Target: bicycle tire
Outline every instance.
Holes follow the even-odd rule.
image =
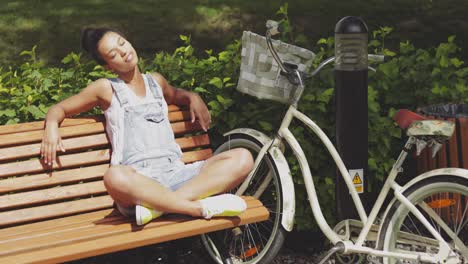
[[[412,204],[421,204],[421,201],[425,201],[427,205],[433,209],[449,227],[455,229],[454,232],[466,248],[468,241],[468,180],[464,178],[448,175],[442,175],[435,177],[426,179],[410,187],[404,194],[410,200]],[[412,215],[405,206],[396,200],[391,206],[385,218],[382,223],[381,231],[378,239],[378,249],[382,250],[391,251],[401,250],[422,252],[437,253],[438,250],[436,242],[426,229],[422,225],[417,218]],[[454,245],[453,240],[448,235],[427,213],[423,212],[423,214],[449,244],[453,249]],[[379,259],[383,264],[405,263],[414,263],[407,260],[400,260],[384,257]],[[468,263],[468,259],[464,257],[458,252],[459,263]],[[451,221],[454,223],[446,223]],[[416,236],[410,236],[416,234]]]
[[[231,246],[234,239],[233,229],[224,230],[202,235],[202,242],[212,259],[219,264],[223,263],[217,246],[215,241],[223,241],[223,246],[228,246],[227,250],[231,258],[235,259],[234,263],[259,264],[271,263],[278,253],[282,246],[287,232],[281,224],[281,212],[283,204],[283,196],[278,171],[271,156],[267,153],[264,158],[244,195],[252,195],[257,189],[256,187],[266,175],[266,171],[271,171],[272,179],[265,192],[258,198],[270,212],[270,217],[267,221],[243,226],[239,227],[242,232],[242,236],[250,235],[249,239],[240,241],[251,243],[243,247]],[[245,148],[251,151],[255,159],[261,148],[261,144],[252,137],[244,135],[231,135],[227,142],[223,143],[215,152],[215,154],[229,149],[238,148]],[[259,238],[262,244],[257,244]],[[251,231],[255,228],[256,233]]]

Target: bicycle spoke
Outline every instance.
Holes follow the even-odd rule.
[[[465,219],[468,212],[468,205],[466,205],[466,197],[468,196],[467,181],[455,176],[442,176],[422,182],[405,194],[412,204],[416,205],[427,222],[426,225],[409,211],[404,204],[398,202],[392,205],[389,214],[383,221],[382,227],[383,231],[380,236],[379,246],[382,246],[382,250],[393,252],[398,252],[418,256],[437,257],[436,261],[442,263],[448,260],[440,257],[445,257],[445,254],[450,254],[450,262],[459,264],[464,263],[468,258],[468,248],[466,242],[468,238],[468,220]],[[451,250],[450,252],[440,251],[439,247],[441,244],[429,230],[429,226],[433,228],[447,244]],[[418,261],[414,261],[391,259],[383,259],[384,264],[409,263],[419,263]]]
[[[464,219],[467,219],[468,222],[468,218],[466,214],[467,213],[468,205],[467,203],[465,206],[465,209],[462,215],[461,220],[462,218],[460,225],[456,230],[456,233],[459,234],[459,232],[463,229],[464,225],[466,225],[467,222],[464,221]]]
[[[224,239],[224,243],[230,247],[230,253],[235,263],[242,263],[257,264],[258,262],[267,263],[271,262],[279,249],[284,240],[284,230],[281,225],[282,193],[281,195],[280,179],[274,163],[268,152],[261,161],[257,165],[256,169],[247,182],[241,184],[244,191],[243,195],[256,197],[267,209],[270,215],[268,219],[259,223],[250,224],[240,227],[239,237],[235,238],[235,231],[218,231]],[[252,141],[241,138],[230,137],[230,140],[219,147],[214,154],[225,151],[229,149],[244,148],[250,150],[255,160],[262,147]],[[203,241],[212,257],[214,251],[212,246]],[[239,190],[239,186],[230,191],[236,194]],[[221,260],[217,256],[216,262],[221,264]],[[205,235],[206,237],[213,236],[216,232],[211,234]]]

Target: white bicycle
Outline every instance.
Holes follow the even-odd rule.
[[[261,132],[248,128],[235,129],[226,134],[227,140],[216,151],[217,153],[239,147],[250,149],[255,158],[255,167],[244,182],[235,192],[239,195],[250,195],[259,199],[270,210],[270,217],[268,221],[253,224],[203,235],[202,240],[210,255],[218,263],[271,263],[283,244],[287,232],[292,230],[295,207],[294,187],[289,167],[283,152],[285,143],[289,145],[299,163],[314,217],[320,229],[334,246],[318,263],[324,263],[336,253],[340,253],[337,260],[343,263],[356,263],[362,260],[365,253],[369,262],[390,264],[399,263],[468,263],[468,170],[456,168],[447,168],[430,171],[415,177],[402,187],[395,181],[410,150],[415,146],[419,151],[428,144],[436,152],[441,144],[451,136],[455,127],[451,122],[436,120],[427,120],[407,110],[399,111],[394,119],[402,128],[407,130],[408,139],[389,174],[369,215],[367,215],[347,169],[331,141],[315,122],[296,108],[304,88],[303,79],[315,75],[325,66],[334,61],[334,58],[326,59],[312,73],[307,74],[302,71],[303,67],[289,63],[284,63],[276,51],[283,43],[271,40],[271,36],[277,31],[276,24],[268,21],[266,37],[252,36],[243,43],[243,56],[249,56],[244,52],[255,42],[269,51],[269,56],[253,56],[261,62],[271,62],[273,68],[269,71],[279,71],[274,85],[278,86],[286,82],[296,88],[290,90],[288,96],[289,107],[275,136],[271,138]],[[334,160],[348,188],[358,213],[360,220],[346,220],[331,228],[323,215],[305,153],[289,129],[292,119],[298,119],[319,138]],[[274,92],[257,90],[249,93],[261,98],[269,98]],[[385,211],[381,210],[387,195],[393,192],[393,199]],[[369,60],[384,60],[381,56],[369,55]],[[383,212],[379,221],[376,217]],[[298,50],[304,54],[304,50]]]

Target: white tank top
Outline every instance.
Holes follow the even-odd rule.
[[[116,95],[115,91],[113,89],[113,93],[110,106],[104,112],[106,120],[106,132],[110,141],[112,146],[111,165],[117,165],[121,163],[123,155],[123,150],[124,134],[123,136],[124,118],[123,109],[120,104]],[[134,105],[143,104],[155,101],[155,99],[149,87],[148,81],[144,74],[141,76],[143,76],[145,87],[145,98],[138,97],[131,89],[125,89],[127,96],[130,105]],[[162,89],[160,92],[162,93]]]

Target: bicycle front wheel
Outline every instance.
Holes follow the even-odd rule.
[[[418,183],[406,190],[404,194],[422,213],[429,222],[441,235],[451,248],[456,254],[455,262],[449,263],[468,263],[467,249],[468,237],[468,180],[463,178],[447,175],[427,179]],[[418,219],[410,212],[406,206],[396,201],[389,210],[386,217],[383,221],[378,243],[380,249],[392,252],[402,252],[411,253],[422,252],[436,255],[439,250],[439,244]],[[383,264],[410,263],[422,263],[417,261],[401,260],[390,258],[383,258]]]
[[[287,231],[281,225],[281,212],[283,204],[283,198],[278,171],[271,156],[267,153],[261,162],[246,191],[243,195],[249,196],[253,196],[260,200],[269,211],[270,215],[267,221],[240,226],[233,229],[229,229],[202,235],[202,241],[212,259],[219,264],[223,263],[220,252],[226,250],[234,263],[271,263],[281,248]],[[240,136],[231,136],[228,141],[221,145],[214,153],[218,153],[236,148],[244,148],[249,150],[255,159],[262,146],[255,139],[238,135]],[[235,193],[236,189],[231,191]]]

